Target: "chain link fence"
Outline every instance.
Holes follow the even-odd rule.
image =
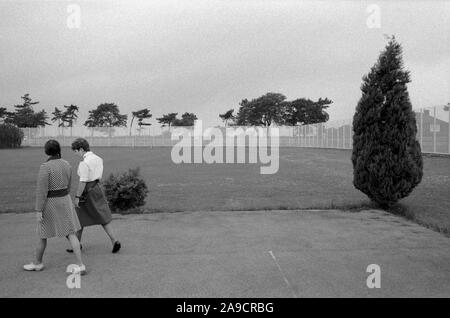
[[[78,137],[86,138],[92,146],[121,147],[148,147],[173,146],[178,140],[172,140],[172,135],[177,127],[143,127],[131,129],[125,127],[97,128],[90,128],[82,126],[66,127],[47,126],[36,128],[23,128],[24,136],[23,146],[43,146],[48,139],[52,138],[58,140],[62,146],[70,146],[73,140]],[[342,149],[351,149],[353,136],[352,119],[337,121],[331,121],[324,123],[299,126],[279,126],[279,147],[308,147]],[[450,116],[449,105],[419,109],[415,111],[417,128],[418,129],[417,138],[421,145],[422,152],[429,153],[450,154]],[[225,127],[215,127],[222,131],[224,136],[228,137]],[[233,129],[241,128],[246,132],[253,127],[240,127],[232,126]],[[193,127],[182,127],[189,131],[193,134]],[[208,143],[211,138],[205,138],[204,143]],[[250,133],[248,138],[252,138]]]

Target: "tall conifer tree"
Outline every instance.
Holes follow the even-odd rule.
[[[409,195],[412,191],[421,181],[423,173],[423,165],[420,145],[416,138],[417,128],[414,114],[407,89],[407,85],[410,81],[410,73],[404,70],[401,45],[392,37],[369,73],[363,77],[362,89],[362,96],[358,104],[353,120],[353,127],[354,131],[352,161],[354,169],[354,186],[380,205],[386,207]]]

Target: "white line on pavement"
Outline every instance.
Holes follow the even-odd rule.
[[[291,291],[294,297],[294,298],[298,298],[293,288],[287,278],[277,260],[273,252],[271,251],[269,251],[269,253],[277,266],[285,282]]]

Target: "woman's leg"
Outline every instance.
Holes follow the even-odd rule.
[[[78,231],[77,231],[76,235],[78,239],[79,243],[81,243],[82,235],[83,231],[83,227],[80,227],[82,228]]]
[[[47,239],[40,238],[38,242],[38,244],[36,248],[36,265],[42,264],[44,252],[47,244]]]
[[[80,266],[83,265],[81,254],[80,245],[79,241],[76,235],[75,234],[72,234],[68,235],[68,238],[72,247],[72,248],[77,260],[77,264]]]
[[[105,231],[109,237],[113,245],[117,241],[114,235],[113,228],[112,230],[111,222],[107,223],[109,224],[104,224],[102,225]]]
[[[81,240],[83,231],[83,227],[82,226],[80,230],[76,232],[76,236],[79,242],[80,246],[80,250],[82,249]],[[72,253],[73,253],[73,249],[66,249],[67,252]],[[69,240],[69,243],[71,243],[69,237],[70,236],[65,237]]]
[[[117,253],[121,248],[121,243],[115,238],[111,224],[111,221],[110,223],[102,225],[105,231],[108,235],[110,239],[113,246],[112,253]]]

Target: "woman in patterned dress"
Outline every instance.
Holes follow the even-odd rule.
[[[48,238],[57,237],[68,237],[75,254],[78,266],[74,271],[83,274],[86,272],[86,268],[82,261],[79,241],[76,235],[76,233],[81,227],[70,196],[71,176],[72,173],[70,164],[65,160],[61,158],[61,152],[59,143],[55,140],[49,140],[45,145],[45,152],[49,157],[46,163],[41,164],[38,176],[35,207],[37,218],[37,233],[39,237],[38,245],[36,249],[36,261],[30,264],[25,265],[24,269],[28,271],[38,271],[43,270],[44,266],[42,261]]]

